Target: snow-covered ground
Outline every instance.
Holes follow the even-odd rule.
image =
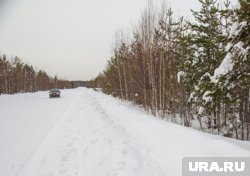
[[[148,115],[139,108],[128,102],[123,102],[117,99],[89,89],[81,88],[68,90],[62,90],[62,98],[58,99],[48,99],[48,92],[44,92],[10,95],[0,95],[0,176],[101,176],[161,176],[166,175],[177,176],[181,176],[182,158],[193,156],[250,156],[250,142],[244,142],[212,135],[204,133],[170,123]]]

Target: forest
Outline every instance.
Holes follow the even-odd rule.
[[[94,87],[102,88],[103,92],[125,100],[131,101],[141,106],[148,112],[160,118],[188,127],[192,127],[206,132],[225,136],[243,140],[249,140],[250,128],[250,42],[250,5],[249,0],[239,0],[237,7],[233,6],[231,0],[226,0],[223,4],[213,0],[199,0],[201,5],[200,9],[196,11],[192,10],[194,21],[175,16],[172,9],[163,4],[159,7],[151,1],[143,12],[141,18],[129,33],[127,32],[116,35],[116,42],[113,51],[112,57],[110,58],[104,71],[92,82]]]
[[[56,76],[52,77],[48,75],[45,71],[41,70],[37,70],[31,65],[25,64],[19,57],[15,57],[10,59],[5,56],[7,55],[2,55],[4,56],[0,56],[0,94],[10,94],[28,92],[44,91],[47,90],[54,88],[58,88],[62,89],[65,88],[72,88],[76,86],[74,83],[65,79],[60,79]]]

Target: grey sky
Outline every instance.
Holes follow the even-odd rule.
[[[105,67],[107,60],[111,55],[113,39],[117,30],[128,29],[140,19],[141,13],[149,0],[8,0],[9,4],[0,3],[1,9],[3,9],[0,14],[0,54],[6,54],[11,57],[16,55],[20,57],[26,62],[46,71],[52,75],[56,74],[62,77],[66,77],[72,80],[86,80],[91,79],[98,75]],[[190,8],[195,8],[199,7],[198,0],[168,0],[177,14],[183,15],[191,17]]]

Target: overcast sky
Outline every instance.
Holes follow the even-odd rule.
[[[40,69],[43,69],[53,76],[56,74],[61,77],[65,77],[71,80],[88,80],[97,76],[105,67],[107,61],[112,53],[112,46],[114,37],[117,30],[126,29],[130,29],[133,24],[137,23],[140,18],[142,11],[149,0],[0,0],[0,54],[6,54],[10,57],[17,56],[21,57],[26,63],[31,64]],[[197,9],[199,6],[198,0],[171,0],[167,0],[177,14],[191,17],[190,8]],[[159,0],[153,0],[154,2]]]

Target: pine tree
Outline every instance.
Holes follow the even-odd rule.
[[[195,51],[195,56],[192,61],[192,69],[196,72],[193,72],[192,79],[195,80],[194,85],[195,91],[191,94],[195,96],[195,103],[199,108],[198,113],[200,122],[202,116],[207,117],[208,123],[209,128],[212,120],[213,121],[213,125],[219,128],[220,126],[219,112],[220,104],[220,100],[217,94],[214,94],[214,86],[210,80],[210,76],[214,73],[214,69],[217,68],[220,63],[221,59],[225,53],[223,51],[223,45],[219,44],[223,36],[220,27],[219,10],[215,0],[199,0],[202,5],[201,10],[197,12],[193,11],[193,14],[197,22],[196,24],[191,24],[192,33],[190,37],[192,46]]]

